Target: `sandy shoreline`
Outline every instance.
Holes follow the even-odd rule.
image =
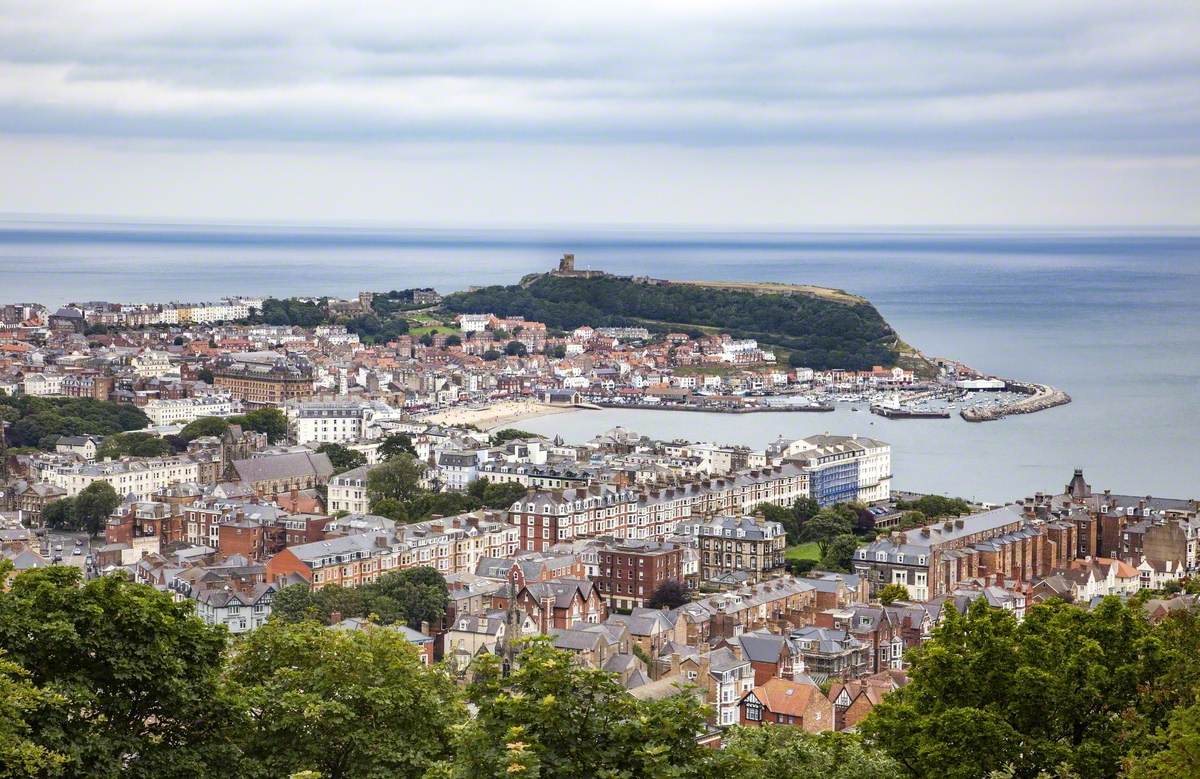
[[[423,421],[444,425],[473,425],[483,430],[492,430],[511,426],[523,420],[576,410],[570,407],[554,406],[530,400],[528,401],[505,401],[482,407],[451,408],[425,417]]]

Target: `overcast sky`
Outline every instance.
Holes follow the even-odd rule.
[[[204,220],[417,224],[947,225],[1023,224],[1116,225],[1200,223],[1200,2],[1018,1],[1000,2],[705,2],[502,3],[492,2],[166,2],[0,0],[0,212]]]

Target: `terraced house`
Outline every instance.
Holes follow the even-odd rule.
[[[702,582],[731,574],[743,574],[746,582],[753,583],[761,580],[770,572],[783,567],[786,535],[781,523],[764,520],[761,514],[753,516],[721,516],[708,519],[696,519],[681,523],[678,529],[681,534],[693,536],[697,539],[700,556],[700,575]]]
[[[854,572],[867,578],[872,597],[888,583],[907,586],[912,599],[924,600],[946,594],[961,580],[974,577],[987,577],[997,574],[1020,581],[1026,581],[1066,566],[1076,554],[1076,527],[1070,520],[1029,520],[1018,506],[1005,506],[990,511],[953,519],[904,532],[896,532],[861,547],[856,551],[853,562]]]

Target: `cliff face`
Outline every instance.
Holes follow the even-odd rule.
[[[544,322],[551,328],[567,330],[580,326],[644,326],[654,331],[691,330],[727,332],[738,338],[751,338],[789,353],[790,364],[817,368],[868,369],[875,365],[896,366],[901,342],[892,328],[868,301],[838,290],[804,286],[726,282],[674,282],[656,279],[563,271],[523,278],[519,285],[486,287],[448,296],[442,306],[455,313],[492,313]]]

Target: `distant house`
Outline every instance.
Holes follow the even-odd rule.
[[[56,451],[60,453],[76,455],[88,462],[94,462],[96,458],[96,452],[103,440],[102,437],[90,435],[83,435],[79,436],[63,436],[58,439],[55,446]]]
[[[885,671],[861,679],[844,682],[834,682],[831,686],[827,697],[833,704],[836,730],[841,731],[854,729],[886,695],[907,683],[907,677],[900,671]]]
[[[739,704],[741,725],[760,726],[764,724],[790,725],[812,733],[826,732],[834,729],[834,718],[833,705],[816,684],[807,679],[790,680],[779,678],[772,678],[743,695]]]

